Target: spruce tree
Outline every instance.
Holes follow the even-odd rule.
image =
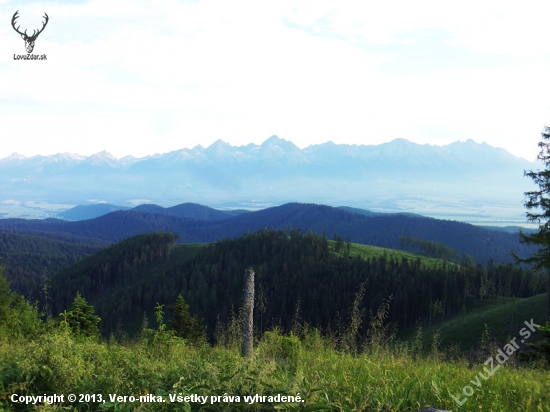
[[[95,314],[93,306],[89,305],[83,297],[82,297],[78,291],[77,294],[68,313],[67,322],[72,331],[77,335],[89,337],[99,337],[99,331],[97,325],[100,322],[101,318]]]
[[[169,320],[168,329],[174,331],[176,336],[183,338],[194,344],[200,343],[205,341],[205,328],[201,321],[196,316],[191,316],[188,305],[180,294],[177,298],[175,303],[169,309],[173,317]]]
[[[539,190],[535,190],[524,193],[526,198],[524,205],[528,210],[526,214],[528,221],[537,223],[540,226],[538,232],[528,235],[524,233],[520,232],[522,242],[535,245],[540,248],[528,258],[521,258],[514,253],[515,258],[519,262],[526,263],[534,266],[538,270],[544,269],[548,273],[550,273],[550,127],[546,126],[541,134],[542,139],[538,144],[540,151],[537,160],[544,164],[544,169],[542,170],[524,172],[524,175],[532,179],[537,186]],[[547,288],[548,294],[548,319],[550,319],[550,277],[549,275]]]

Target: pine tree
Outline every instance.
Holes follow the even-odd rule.
[[[67,322],[74,334],[89,337],[99,337],[99,331],[97,325],[100,322],[101,318],[95,314],[93,306],[89,305],[83,297],[82,297],[78,291],[77,294],[68,313]]]
[[[177,298],[175,303],[169,309],[173,317],[168,324],[168,329],[174,331],[176,336],[183,338],[194,344],[200,343],[206,341],[205,327],[195,314],[195,316],[191,316],[188,305],[180,294]]]
[[[523,174],[532,179],[535,184],[539,187],[539,190],[525,192],[526,199],[524,205],[529,210],[526,214],[527,220],[531,222],[535,222],[539,224],[539,231],[529,235],[520,232],[522,242],[539,246],[539,249],[530,257],[523,259],[513,253],[517,261],[533,265],[537,270],[544,269],[550,273],[550,127],[546,126],[541,135],[542,139],[538,144],[540,151],[537,160],[541,161],[544,165],[545,169],[536,171],[531,170]],[[550,320],[550,275],[548,281],[548,317]]]

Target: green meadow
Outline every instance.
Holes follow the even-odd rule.
[[[256,342],[252,358],[242,358],[237,340],[228,335],[225,344],[193,346],[164,332],[150,331],[140,338],[130,341],[117,341],[114,337],[105,341],[76,337],[66,330],[55,328],[31,339],[3,340],[0,345],[0,404],[4,410],[72,411],[199,411],[269,411],[273,410],[306,411],[324,410],[339,411],[415,411],[430,407],[454,411],[550,411],[550,372],[541,368],[521,367],[511,359],[486,380],[479,379],[479,387],[472,383],[483,369],[484,352],[476,364],[438,349],[437,344],[425,349],[420,341],[410,343],[384,342],[383,335],[371,334],[371,339],[354,350],[342,350],[340,342],[321,337],[316,330],[305,331],[300,337],[292,335],[283,336],[276,331],[269,332]],[[26,406],[11,402],[10,394],[23,395],[54,394],[101,394],[103,402],[67,402],[51,405],[44,403]],[[277,396],[300,396],[300,402],[268,402],[270,395],[275,401]],[[135,396],[135,401],[112,401],[109,395]],[[184,402],[185,396],[206,396],[207,402]],[[464,395],[464,386],[474,388],[470,397]],[[170,402],[170,396],[180,396],[181,401]],[[465,403],[460,408],[452,396]],[[256,396],[256,403],[247,397]],[[157,402],[150,402],[152,395]]]

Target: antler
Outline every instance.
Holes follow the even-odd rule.
[[[47,14],[45,12],[45,16],[43,16],[45,19],[45,23],[44,21],[43,26],[35,35],[33,30],[33,36],[31,37],[35,38],[43,31],[47,24],[49,20],[49,18]]]
[[[45,18],[45,22],[43,22],[43,27],[37,33],[34,29],[32,36],[28,36],[27,34],[27,30],[23,33],[18,30],[20,26],[16,28],[15,26],[16,20],[19,16],[17,15],[19,11],[16,11],[13,16],[12,19],[12,26],[16,32],[28,39],[36,39],[37,36],[43,31],[47,24],[49,20],[48,16],[45,12],[45,16],[42,16]]]
[[[12,26],[16,32],[23,36],[26,36],[26,30],[25,33],[23,33],[18,30],[20,26],[16,27],[18,28],[15,27],[16,19],[20,16],[16,15],[18,14],[18,11],[16,11],[13,16],[12,19]]]

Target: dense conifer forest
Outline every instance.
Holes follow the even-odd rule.
[[[122,325],[135,332],[146,312],[152,319],[152,310],[157,303],[172,305],[180,293],[189,305],[191,312],[204,320],[211,341],[217,328],[231,321],[231,314],[238,312],[242,296],[244,268],[252,266],[256,273],[256,301],[255,321],[259,334],[276,326],[288,332],[298,320],[329,334],[337,334],[349,320],[351,304],[360,290],[364,290],[358,310],[376,311],[383,302],[392,299],[387,320],[400,329],[414,326],[419,319],[429,326],[433,321],[450,318],[462,309],[495,297],[530,297],[545,291],[546,276],[524,268],[508,264],[475,265],[471,260],[455,263],[439,260],[437,265],[427,263],[420,255],[415,258],[383,255],[365,258],[351,254],[350,242],[329,241],[326,237],[309,232],[264,229],[232,240],[228,239],[204,246],[176,246],[176,236],[165,232],[137,236],[103,250],[62,271],[52,278],[50,294],[54,313],[58,313],[68,306],[78,291],[93,304],[102,320],[99,328],[106,335]]]
[[[50,276],[75,263],[85,256],[95,253],[102,248],[95,242],[80,242],[73,238],[66,239],[62,236],[58,239],[32,235],[24,235],[13,233],[0,233],[0,264],[4,269],[5,275],[10,282],[12,289],[21,294],[27,295],[40,288],[44,276]]]

